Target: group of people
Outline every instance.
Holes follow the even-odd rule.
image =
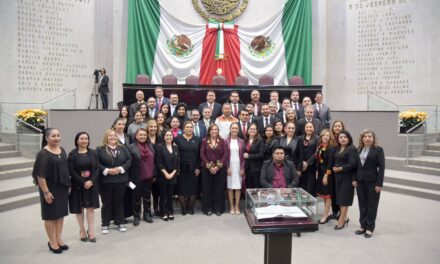
[[[96,242],[94,231],[94,209],[100,208],[99,195],[101,196],[101,232],[108,235],[112,219],[121,232],[125,232],[126,217],[133,215],[133,226],[139,225],[141,217],[148,223],[153,223],[153,214],[160,216],[165,222],[174,220],[173,198],[178,197],[182,215],[193,214],[197,198],[201,196],[202,212],[207,216],[224,214],[226,194],[229,202],[229,214],[241,215],[239,203],[244,188],[278,188],[301,187],[312,195],[322,197],[325,202],[325,211],[318,223],[323,224],[332,219],[339,219],[334,229],[341,230],[348,222],[348,207],[353,204],[354,188],[357,189],[360,212],[360,228],[355,232],[371,238],[374,230],[378,204],[384,176],[384,151],[378,146],[375,133],[368,129],[363,131],[359,140],[358,148],[354,147],[352,138],[342,121],[334,121],[331,125],[330,110],[323,102],[322,93],[317,93],[313,106],[309,97],[303,97],[303,103],[299,102],[299,91],[292,91],[291,97],[279,102],[278,91],[271,92],[269,104],[260,102],[260,94],[257,89],[251,92],[251,103],[242,104],[236,91],[231,92],[228,102],[218,104],[214,90],[207,92],[206,101],[196,109],[188,110],[186,104],[179,101],[178,94],[172,93],[166,99],[162,87],[156,87],[155,96],[144,101],[143,91],[136,92],[137,101],[129,106],[123,106],[116,120],[104,135],[102,145],[94,150],[89,148],[90,137],[86,132],[79,132],[74,139],[76,148],[67,155],[60,145],[60,132],[56,129],[47,129],[45,133],[47,144],[38,154],[34,167],[33,175],[40,190],[42,215],[49,240],[48,246],[53,253],[60,253],[68,248],[61,239],[63,219],[68,213],[76,214],[80,230],[79,235],[82,241]],[[84,216],[87,222],[86,230]]]

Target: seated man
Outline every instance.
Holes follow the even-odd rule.
[[[280,146],[278,146],[273,149],[272,155],[272,159],[264,161],[261,170],[260,179],[260,183],[263,188],[291,188],[298,187],[299,179],[296,172],[296,168],[293,163],[293,162],[289,160],[285,160],[285,154],[284,149]]]

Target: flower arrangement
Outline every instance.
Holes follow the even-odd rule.
[[[409,110],[401,112],[399,115],[399,119],[401,120],[401,124],[403,127],[410,128],[414,127],[414,126],[423,121],[426,120],[427,117],[427,113],[425,112],[419,112],[414,109],[409,109]]]
[[[47,116],[47,112],[43,110],[39,109],[23,109],[25,110],[18,111],[15,115],[17,118],[36,127],[40,127],[44,125],[45,119]]]

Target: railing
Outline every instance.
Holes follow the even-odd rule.
[[[0,102],[0,111],[12,115],[19,111],[23,109],[29,108],[50,109],[76,109],[76,95],[77,89],[72,89],[50,99],[46,101],[42,102],[31,103],[23,102],[16,102],[4,101]]]
[[[3,143],[15,144],[15,150],[20,151],[23,156],[27,157],[34,158],[42,146],[43,132],[40,128],[34,126],[22,120],[21,120],[10,114],[0,111],[0,135]]]

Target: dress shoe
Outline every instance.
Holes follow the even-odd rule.
[[[149,216],[145,216],[147,217],[144,217],[144,221],[149,223],[153,223],[153,219]]]
[[[158,209],[154,209],[154,215],[156,216],[160,216],[160,211]]]
[[[189,208],[188,212],[190,215],[194,215],[194,209],[193,208]]]
[[[57,249],[53,249],[50,245],[50,242],[48,242],[48,244],[49,250],[55,254],[59,254],[63,252],[63,249],[62,251],[61,247]]]
[[[345,219],[347,220],[344,222],[342,226],[335,225],[334,229],[336,230],[340,230],[343,229],[347,224],[348,226],[349,219]]]
[[[80,240],[83,242],[87,242],[88,241],[87,234],[85,237],[81,237],[81,230],[80,233]]]
[[[319,220],[318,223],[319,224],[326,224],[330,219],[329,215],[324,221]]]
[[[220,212],[216,212],[215,213],[217,216],[221,216],[223,214]]]
[[[211,216],[212,214],[211,210],[210,212],[209,210],[206,214],[207,216]]]
[[[355,231],[356,236],[357,235],[360,235],[365,234],[366,230],[364,229],[359,229]]]
[[[60,249],[64,251],[68,250],[70,248],[65,244],[63,245],[59,245]]]
[[[174,216],[172,215],[168,215],[168,219],[172,221],[174,220]]]
[[[184,208],[181,209],[181,213],[184,217],[187,213],[187,210]]]
[[[364,237],[367,238],[371,238],[373,234],[373,232],[368,230],[368,231],[365,232]]]
[[[94,238],[90,237],[89,231],[87,229],[87,232],[88,240],[93,243],[96,243],[96,237],[92,237]]]
[[[162,220],[167,221],[169,220],[167,215],[163,215],[165,216],[162,216]]]
[[[133,224],[135,226],[139,226],[140,222],[140,219],[139,218],[135,218]]]

